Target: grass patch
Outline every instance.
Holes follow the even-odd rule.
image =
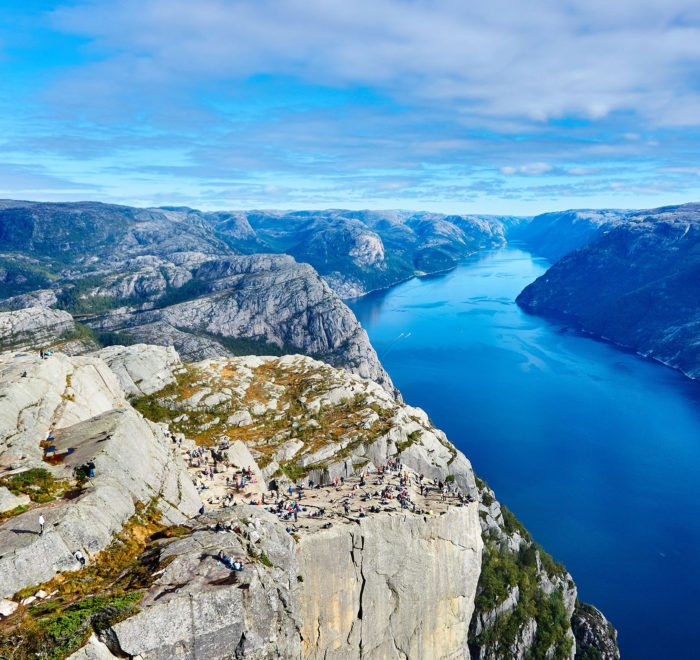
[[[20,505],[12,509],[4,512],[0,512],[0,524],[11,518],[21,514],[28,510],[30,508],[26,505]]]
[[[417,429],[407,435],[406,441],[400,441],[396,443],[397,452],[400,454],[420,439],[422,431]]]
[[[62,496],[69,487],[69,483],[65,481],[59,481],[47,470],[43,468],[32,468],[32,469],[13,475],[10,477],[0,480],[0,486],[4,486],[10,490],[14,495],[24,494],[29,496],[33,503],[44,503],[49,502]]]
[[[163,540],[191,533],[185,526],[167,527],[161,523],[159,514],[155,506],[145,507],[141,505],[112,543],[104,550],[93,557],[91,563],[79,571],[61,573],[46,583],[22,590],[15,595],[16,600],[32,595],[39,589],[56,594],[49,600],[37,601],[28,607],[20,607],[16,613],[0,622],[0,657],[10,660],[33,657],[52,659],[65,658],[82,646],[93,631],[98,632],[138,612],[138,604],[145,590],[153,581],[152,574],[166,565],[160,561],[160,548]]]

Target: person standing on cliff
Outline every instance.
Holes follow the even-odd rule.
[[[40,528],[39,535],[43,535],[44,532],[45,520],[42,513],[39,516],[39,520],[38,520]]]

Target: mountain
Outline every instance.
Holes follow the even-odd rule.
[[[520,294],[516,302],[532,313],[556,316],[586,331],[674,367],[696,379],[700,373],[700,204],[686,204],[627,214],[624,219],[598,231],[587,244],[565,256]]]
[[[547,213],[536,216],[530,221],[506,224],[507,240],[520,242],[533,253],[543,256],[553,262],[589,242],[600,231],[605,231],[619,224],[628,213],[624,211],[612,210],[567,210],[569,211]]]
[[[0,306],[15,310],[43,305],[65,310],[98,333],[93,337],[101,344],[148,342],[174,346],[187,359],[256,352],[268,353],[303,352],[347,368],[392,389],[392,385],[366,335],[350,310],[308,264],[300,264],[288,255],[240,254],[220,239],[200,212],[178,209],[142,209],[94,203],[50,204],[5,201],[0,204]]]
[[[417,274],[431,273],[454,267],[458,261],[480,249],[505,244],[504,225],[508,218],[485,216],[464,216],[396,211],[381,212],[340,210],[285,212],[276,211],[204,212],[181,207],[137,208],[91,202],[59,204],[0,200],[0,296],[5,298],[45,288],[56,289],[61,283],[89,275],[99,278],[112,272],[127,273],[150,267],[151,278],[141,284],[146,294],[153,292],[148,287],[179,287],[183,272],[168,258],[175,254],[192,253],[214,256],[268,253],[287,254],[313,266],[342,298],[351,298],[398,283]]]
[[[376,383],[304,356],[230,357],[183,364],[173,348],[138,345],[107,348],[80,358],[57,353],[45,360],[23,351],[0,352],[0,656],[12,658],[44,656],[79,660],[139,657],[148,660],[185,657],[228,658],[478,658],[577,657],[618,658],[614,631],[597,609],[578,603],[572,577],[533,542],[526,530],[475,475],[469,462],[421,410],[406,405]],[[242,562],[243,571],[232,570],[233,560]],[[296,516],[291,508],[292,500],[301,503]],[[46,529],[38,534],[40,514]]]
[[[403,211],[360,211],[330,210],[286,212],[258,211],[206,215],[218,235],[233,248],[244,251],[259,251],[281,252],[293,255],[297,260],[311,264],[343,299],[356,297],[377,289],[385,288],[418,274],[432,273],[454,267],[459,260],[485,247],[502,246],[505,242],[502,218],[491,216],[465,216]]]

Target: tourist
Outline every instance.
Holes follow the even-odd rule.
[[[74,554],[75,559],[81,564],[81,567],[84,567],[86,563],[86,560],[83,554],[80,550],[77,550]]]
[[[38,520],[40,528],[39,535],[43,535],[44,532],[45,520],[42,513],[39,516],[39,520]]]

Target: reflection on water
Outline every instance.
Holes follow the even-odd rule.
[[[415,280],[350,303],[408,403],[424,407],[432,418],[471,459],[476,470],[495,488],[500,498],[518,514],[533,533],[574,574],[581,597],[600,606],[619,628],[622,654],[634,658],[689,657],[700,642],[695,616],[700,586],[700,571],[694,566],[700,541],[700,506],[695,490],[700,462],[700,387],[676,372],[522,312],[513,301],[520,290],[546,270],[548,263],[514,247],[479,254],[450,273]]]

